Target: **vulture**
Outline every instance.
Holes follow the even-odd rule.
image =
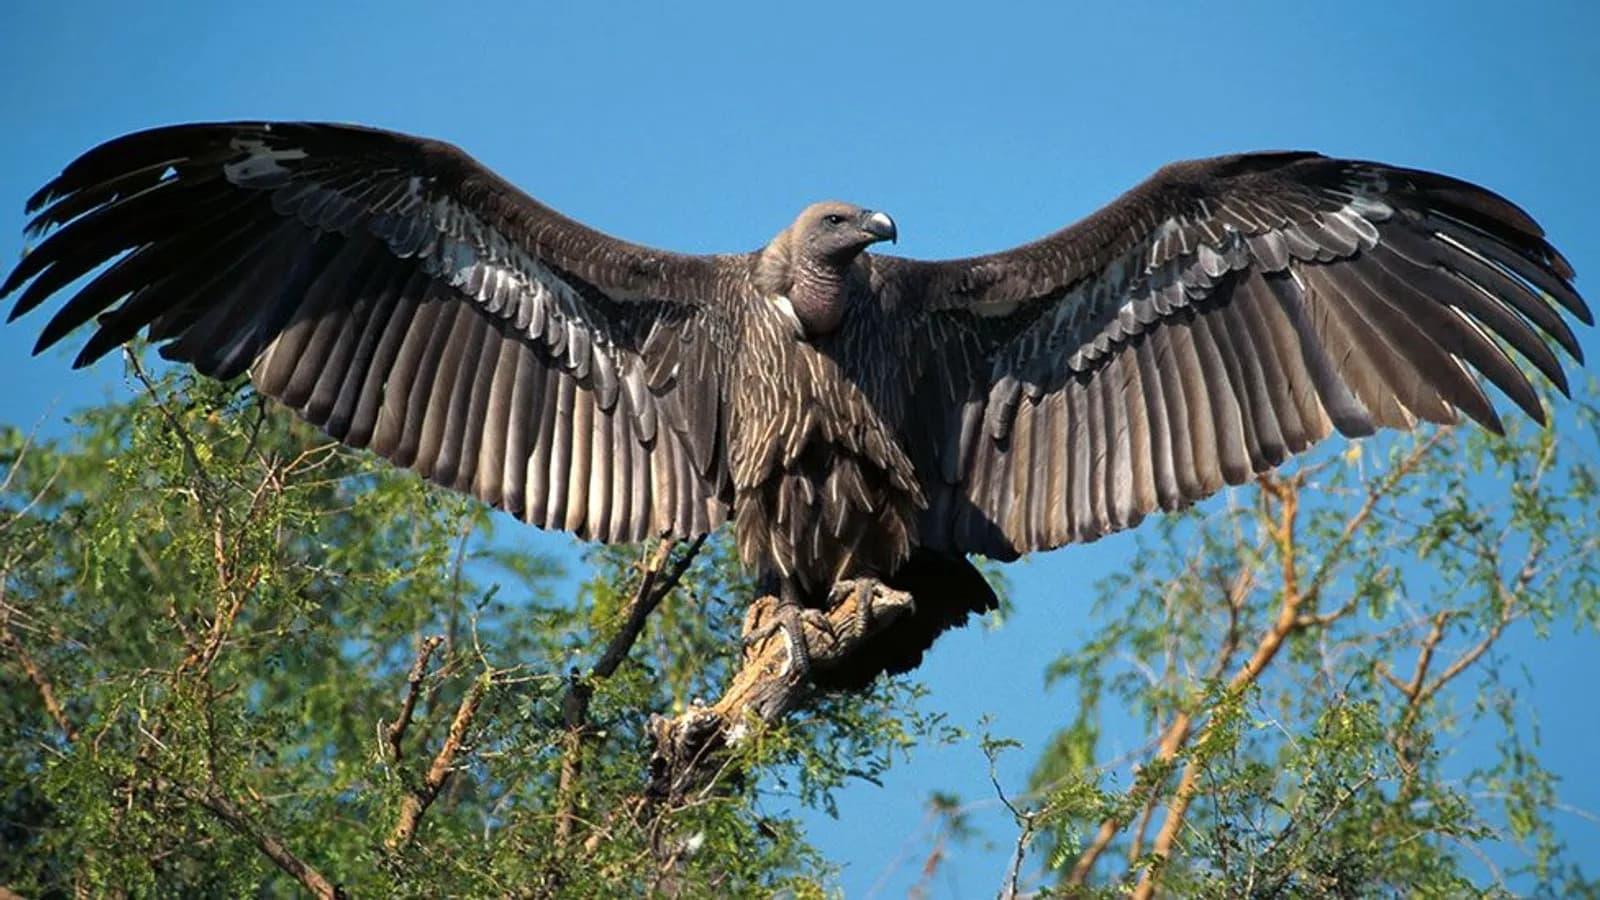
[[[1542,425],[1546,416],[1524,365],[1567,392],[1559,351],[1582,362],[1567,316],[1593,324],[1569,265],[1526,211],[1490,191],[1441,174],[1303,152],[1250,153],[1171,164],[1088,218],[1014,250],[930,262],[868,252],[898,234],[890,216],[844,202],[815,203],[754,252],[688,256],[617,240],[552,211],[447,143],[350,125],[258,122],[176,125],[125,135],[86,152],[30,198],[29,234],[45,235],[0,285],[0,298],[20,291],[11,318],[70,292],[43,329],[35,353],[92,321],[79,366],[144,333],[165,356],[223,380],[241,376],[329,435],[540,526],[610,543],[702,535],[729,522],[742,560],[762,574],[778,598],[793,663],[808,662],[794,616],[835,603],[839,584],[865,581],[910,594],[915,608],[862,639],[843,664],[807,673],[820,688],[849,689],[916,666],[939,633],[996,604],[970,555],[1006,560],[1132,527],[1153,511],[1177,509],[1276,466],[1336,431],[1351,437],[1468,417],[1493,432],[1502,428],[1485,381]]]

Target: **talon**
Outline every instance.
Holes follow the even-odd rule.
[[[805,645],[803,631],[799,625],[786,624],[781,630],[784,639],[788,660],[783,673],[787,674],[791,671],[797,671],[801,678],[808,677],[810,668],[810,655]]]
[[[830,593],[830,609],[834,609],[847,602],[854,601],[850,622],[857,638],[863,638],[885,627],[905,613],[914,611],[914,601],[910,594],[889,587],[878,579],[865,577],[837,583]]]
[[[794,674],[801,680],[809,679],[812,671],[812,652],[805,635],[804,626],[808,613],[812,620],[811,624],[820,631],[831,632],[831,628],[825,617],[818,611],[807,609],[798,605],[791,606],[779,604],[775,626],[784,638],[788,659],[783,674]]]
[[[851,653],[864,640],[915,608],[911,594],[890,588],[877,578],[861,577],[838,582],[827,593],[827,610],[807,607],[800,599],[801,593],[797,585],[781,584],[778,597],[767,596],[760,599],[747,611],[742,641],[747,663],[764,642],[777,635],[782,634],[787,661],[781,675],[810,681],[815,663],[830,666]],[[811,627],[822,644],[807,639],[806,626]],[[853,600],[855,606],[845,614],[838,607]]]
[[[800,600],[801,593],[797,584],[786,581],[780,585],[779,595],[770,607],[770,622],[751,637],[756,644],[776,634],[782,634],[788,659],[782,674],[787,676],[792,674],[801,680],[809,680],[812,670],[812,655],[804,629],[804,620],[808,615],[812,617],[812,623],[819,631],[831,632],[831,627],[826,618],[820,611],[806,608]]]
[[[863,580],[858,582],[857,586],[854,592],[856,601],[855,616],[855,623],[858,635],[864,636],[871,633],[874,617],[874,590],[876,583]]]
[[[774,623],[763,626],[758,629],[748,631],[741,637],[742,649],[746,651],[752,650],[776,633],[780,626]]]

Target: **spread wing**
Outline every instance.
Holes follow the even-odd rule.
[[[84,365],[144,331],[164,355],[225,379],[248,370],[257,388],[348,445],[366,447],[441,484],[472,494],[538,525],[603,540],[637,540],[655,532],[688,536],[712,529],[726,517],[729,489],[722,448],[722,388],[715,348],[726,326],[720,302],[725,258],[671,255],[606,237],[541,206],[452,146],[389,132],[335,125],[235,123],[175,126],[126,135],[87,152],[31,198],[31,232],[51,232],[0,285],[0,297],[22,288],[13,319],[107,262],[45,325],[39,350],[93,319],[98,326],[77,360]]]
[[[880,261],[893,288],[921,300],[927,357],[942,363],[926,375],[919,395],[926,431],[914,440],[932,497],[923,539],[936,546],[1006,558],[1131,527],[1150,511],[1180,507],[1278,464],[1330,434],[1367,435],[1379,427],[1408,428],[1420,420],[1449,423],[1461,413],[1496,431],[1501,425],[1479,382],[1485,378],[1542,424],[1541,402],[1516,361],[1518,356],[1567,391],[1554,346],[1581,360],[1579,347],[1558,306],[1588,324],[1591,314],[1571,285],[1573,271],[1526,212],[1484,189],[1441,175],[1303,153],[1268,153],[1175,164],[1076,226],[1005,253],[947,262]]]

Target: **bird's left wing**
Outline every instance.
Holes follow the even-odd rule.
[[[1128,528],[1153,509],[1180,507],[1272,467],[1336,430],[1350,436],[1427,421],[1454,422],[1459,411],[1497,431],[1499,421],[1477,378],[1481,374],[1542,423],[1540,400],[1512,356],[1523,357],[1565,392],[1566,381],[1549,341],[1579,358],[1579,347],[1557,306],[1587,323],[1591,314],[1571,285],[1572,270],[1527,213],[1486,190],[1442,175],[1303,153],[1261,153],[1174,164],[1086,220],[1039,241],[989,256],[937,263],[876,257],[883,283],[917,308],[929,366],[918,392],[920,434],[911,436],[931,499],[921,539],[934,546],[1006,558]]]
[[[257,387],[332,435],[539,524],[603,541],[704,533],[726,517],[730,492],[722,446],[721,350],[727,320],[720,302],[736,261],[668,253],[610,238],[545,208],[451,145],[396,133],[342,125],[245,122],[172,126],[123,136],[83,154],[29,201],[34,233],[51,232],[0,285],[0,297],[21,289],[13,318],[109,262],[55,313],[38,342],[43,349],[92,319],[98,326],[77,359],[88,363],[144,330],[166,355],[224,379],[249,371]]]

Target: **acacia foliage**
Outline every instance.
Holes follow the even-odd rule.
[[[1226,501],[1153,523],[1127,570],[1097,586],[1089,638],[1051,662],[1045,679],[1076,697],[1075,711],[1038,757],[1026,796],[1013,806],[1039,883],[1079,896],[1149,896],[1158,887],[1176,896],[1600,896],[1595,867],[1563,839],[1569,828],[1594,830],[1595,814],[1567,801],[1540,739],[1539,714],[1567,716],[1586,704],[1583,685],[1534,685],[1521,657],[1554,632],[1593,641],[1600,618],[1600,437],[1591,387],[1551,430],[1514,420],[1505,439],[1469,428],[1390,434],[1329,450],[1231,493]]]
[[[523,527],[366,456],[341,449],[234,386],[170,376],[75,417],[69,437],[47,440],[0,428],[0,887],[27,896],[257,895],[554,896],[829,894],[838,870],[807,842],[798,815],[828,809],[842,785],[875,778],[919,741],[959,739],[910,682],[888,682],[865,696],[828,698],[743,744],[712,787],[670,809],[646,797],[649,718],[719,694],[737,662],[741,609],[755,591],[724,543],[595,549],[578,578],[526,546]],[[1595,413],[1586,401],[1553,432],[1515,423],[1506,441],[1469,431],[1428,431],[1334,448],[1194,511],[1147,524],[1130,568],[1098,588],[1087,639],[1063,651],[1043,677],[1075,699],[1024,788],[992,801],[934,792],[919,893],[975,844],[1011,861],[998,880],[1004,895],[1359,896],[1597,892],[1562,833],[1578,819],[1546,762],[1527,679],[1513,651],[1559,629],[1592,636],[1600,620]],[[621,638],[649,570],[658,578],[683,560],[683,575],[633,641]],[[1016,831],[978,827],[976,808],[1009,808]],[[605,650],[630,651],[613,673],[594,674]],[[985,736],[986,753],[1020,753],[1014,742]]]
[[[29,897],[87,895],[624,896],[648,891],[816,894],[832,870],[806,841],[795,817],[805,807],[829,809],[834,791],[849,779],[871,778],[932,724],[897,711],[912,706],[904,683],[822,703],[805,719],[746,743],[711,790],[672,810],[645,801],[648,716],[716,695],[735,661],[742,608],[753,588],[719,539],[701,549],[610,678],[586,675],[624,619],[655,547],[594,550],[582,579],[517,540],[524,527],[366,456],[341,449],[238,387],[169,375],[124,401],[79,413],[66,438],[40,441],[15,428],[0,429],[0,636],[6,643],[0,682],[0,885]]]

